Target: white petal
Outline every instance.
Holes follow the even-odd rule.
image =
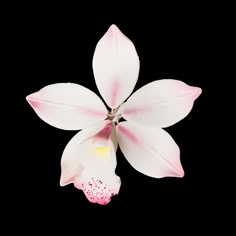
[[[83,190],[89,201],[101,204],[106,204],[110,201],[110,197],[116,194],[118,194],[121,182],[119,177],[115,175],[116,161],[115,149],[111,139],[112,125],[110,121],[105,121],[98,125],[89,129],[85,129],[80,132],[69,142],[64,151],[61,162],[62,171],[61,176],[60,185],[63,186],[73,182],[76,188]]]
[[[72,83],[59,83],[46,86],[37,92],[30,95],[26,97],[27,100],[32,107],[40,118],[49,124],[53,126],[61,129],[70,130],[78,130],[89,126],[97,123],[105,119],[107,114],[107,111],[105,106],[99,97],[95,93],[88,89],[80,85]]]
[[[108,106],[112,108],[116,108],[130,95],[133,90],[138,78],[139,70],[139,61],[137,53],[135,48],[132,42],[120,31],[116,25],[112,25],[98,43],[95,50],[93,60],[93,69],[96,83],[99,91],[101,95],[104,99]]]
[[[167,127],[172,125],[176,123],[188,115],[192,108],[195,100],[201,93],[201,88],[189,86],[181,81],[169,79],[164,79],[149,83],[138,90],[133,94],[131,96],[122,107],[121,110],[122,115],[126,120],[134,122],[140,124],[148,126],[163,127]]]
[[[179,149],[177,145],[172,138],[167,132],[160,128],[148,128],[134,125],[127,122],[122,122],[117,125],[117,134],[119,145],[123,153],[130,164],[138,171],[146,175],[153,177],[160,178],[168,176],[180,177],[184,177],[184,172],[182,166],[180,162],[180,153]]]

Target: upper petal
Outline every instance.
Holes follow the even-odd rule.
[[[172,138],[167,132],[160,128],[148,128],[134,125],[128,122],[122,122],[117,125],[117,134],[119,145],[123,153],[128,161],[135,169],[144,174],[153,177],[160,178],[168,176],[183,177],[184,173],[182,166],[180,162],[180,153],[179,149],[177,145]]]
[[[137,81],[138,76],[139,72],[139,59],[135,48],[132,42],[120,31],[116,25],[112,25],[98,43],[95,50],[93,58],[93,70],[97,86],[100,93],[109,107],[113,108],[117,108],[132,92]]]
[[[80,85],[72,83],[59,83],[55,84],[49,85],[34,93],[26,97],[27,100],[32,107],[40,118],[49,124],[53,126],[61,129],[70,130],[78,130],[89,126],[97,123],[105,119],[107,114],[106,108],[104,104],[101,100],[95,93],[88,89]]]
[[[192,108],[195,100],[201,93],[201,88],[190,86],[183,82],[178,80],[167,79],[163,79],[149,83],[138,90],[128,99],[121,109],[122,116],[129,121],[149,126],[163,127],[167,127],[172,125],[176,123],[188,115]]]
[[[62,171],[61,176],[60,185],[63,186],[73,182],[76,188],[83,190],[87,198],[92,202],[102,204],[107,204],[110,200],[111,196],[118,194],[121,182],[119,177],[115,175],[116,161],[115,149],[111,139],[112,125],[110,121],[105,121],[98,125],[89,129],[85,129],[80,132],[69,142],[64,151],[61,162]]]

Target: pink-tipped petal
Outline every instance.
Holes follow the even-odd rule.
[[[162,128],[170,126],[176,123],[186,117],[191,110],[194,102],[202,92],[201,88],[190,86],[185,83],[181,81],[169,79],[164,79],[149,83],[138,90],[133,94],[131,96],[121,108],[121,112],[123,117],[128,121],[147,126],[162,127]]]
[[[105,35],[101,38],[96,47],[93,58],[93,69],[96,83],[99,91],[101,95],[104,99],[108,106],[112,108],[116,108],[130,95],[133,90],[138,78],[139,70],[139,59],[135,48],[132,42],[120,31],[116,25],[112,25],[108,30]]]
[[[97,123],[105,119],[107,114],[107,111],[105,106],[99,97],[95,93],[88,89],[80,85],[72,83],[59,83],[55,84],[49,85],[34,93],[26,97],[27,100],[32,107],[40,118],[49,124],[53,126],[61,129],[70,130],[78,130],[89,126]]]
[[[180,153],[179,149],[177,145],[172,138],[167,132],[160,128],[149,128],[141,126],[137,126],[128,122],[122,122],[116,126],[119,145],[124,155],[130,164],[138,171],[148,176],[159,178],[170,176],[175,177],[184,177],[184,172],[180,160]]]
[[[105,121],[98,125],[88,129],[84,129],[72,138],[64,150],[61,162],[61,166],[62,170],[61,174],[60,185],[63,186],[74,182],[75,187],[84,191],[85,194],[89,201],[100,204],[107,204],[113,195],[118,194],[121,182],[119,177],[115,175],[116,161],[115,149],[111,137],[113,126],[110,121]]]

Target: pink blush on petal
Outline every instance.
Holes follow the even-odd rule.
[[[37,108],[38,109],[40,105],[40,103],[34,100],[29,97],[26,97],[26,99],[33,108]]]
[[[201,95],[202,91],[202,89],[198,87],[192,87],[192,91],[194,95],[194,99],[196,99]]]
[[[189,97],[191,98],[189,99],[193,99],[194,97],[194,100],[197,99],[202,92],[202,89],[198,87],[192,86],[190,86],[186,84],[181,81],[178,82],[180,83],[176,83],[175,86],[176,86],[180,89],[179,90],[185,91],[184,95],[185,94],[193,95]]]
[[[107,34],[108,39],[112,39],[113,37],[113,35],[114,25],[111,25],[108,30],[106,36]]]

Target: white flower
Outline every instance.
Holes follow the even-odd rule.
[[[27,96],[27,100],[41,119],[55,127],[66,130],[83,130],[76,134],[68,144],[63,153],[61,163],[62,170],[60,182],[61,187],[73,182],[75,187],[83,190],[89,201],[101,204],[108,204],[111,196],[118,193],[121,184],[120,179],[115,173],[116,163],[116,150],[118,144],[129,163],[137,170],[148,176],[159,178],[168,176],[183,177],[184,173],[180,160],[180,152],[178,146],[167,132],[162,129],[176,123],[188,115],[196,98],[201,94],[201,88],[189,86],[183,82],[177,80],[167,79],[152,82],[144,86],[129,97],[133,90],[139,74],[139,60],[133,43],[113,24],[98,43],[96,47],[93,59],[93,68],[96,84],[101,95],[112,111],[107,111],[106,107],[102,101],[95,93],[80,85],[72,83],[62,83],[46,86],[37,92]],[[126,121],[118,122],[123,117]]]

